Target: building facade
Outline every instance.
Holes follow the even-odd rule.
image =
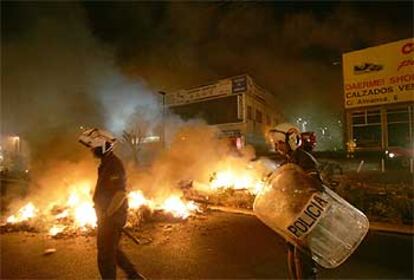
[[[265,152],[269,148],[266,142],[266,132],[273,126],[285,120],[278,106],[275,96],[261,87],[248,75],[245,74],[207,83],[207,84],[166,94],[166,106],[173,112],[185,119],[199,118],[205,120],[208,124],[219,128],[223,137],[230,137],[239,145],[249,144],[254,146],[258,152]]]
[[[373,151],[384,152],[394,149],[402,149],[412,153],[414,138],[414,39],[412,38],[343,54],[344,100],[345,104],[346,134],[346,142],[354,141],[356,145],[356,151]]]

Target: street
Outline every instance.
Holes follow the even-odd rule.
[[[412,30],[414,1],[338,1],[106,1],[1,1],[1,39],[0,222],[0,279],[99,279],[95,228],[100,224],[99,263],[103,276],[114,275],[113,265],[105,274],[106,265],[113,262],[113,249],[120,245],[145,279],[285,279],[289,277],[286,240],[266,225],[270,226],[293,242],[306,243],[321,264],[340,263],[345,253],[360,244],[349,258],[336,269],[319,268],[319,279],[414,279],[414,38]],[[125,217],[125,210],[129,215],[119,244],[118,233],[110,227]],[[119,269],[118,279],[128,277]]]
[[[283,279],[288,277],[286,261],[286,245],[282,239],[253,216],[212,211],[192,218],[186,221],[173,223],[160,222],[146,223],[141,230],[134,234],[142,240],[149,240],[146,244],[136,245],[124,236],[121,245],[136,265],[140,272],[150,279],[169,278],[264,278]],[[40,279],[53,278],[82,279],[99,278],[96,264],[95,237],[80,237],[61,239],[51,239],[42,234],[24,233],[1,234],[1,279],[12,279],[33,278]],[[369,232],[366,238],[354,254],[339,268],[331,270],[321,269],[320,278],[339,279],[350,278],[381,279],[413,279],[413,239],[411,235],[400,235],[375,232]],[[55,248],[56,252],[49,255],[42,254],[49,248]],[[126,276],[120,273],[119,277]]]

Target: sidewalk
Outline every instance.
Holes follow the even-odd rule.
[[[370,230],[377,231],[393,233],[404,234],[409,234],[414,235],[414,229],[413,225],[405,225],[393,224],[374,222],[370,222]],[[235,208],[231,207],[217,206],[209,205],[209,209],[213,210],[218,211],[237,214],[248,215],[254,216],[255,215],[252,210]]]

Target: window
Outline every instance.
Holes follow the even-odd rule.
[[[170,107],[170,110],[185,120],[196,118],[200,118],[205,120],[210,125],[229,123],[233,123],[240,122],[238,115],[238,107],[237,96],[228,96],[226,97],[213,99],[200,102],[192,103],[176,106]]]
[[[247,106],[247,118],[248,120],[252,120],[252,107],[251,106]]]
[[[407,106],[402,108],[388,109],[387,114],[388,142],[388,146],[410,147],[410,132],[409,109]]]
[[[381,115],[380,110],[366,110],[352,113],[352,125],[353,137],[356,141],[357,147],[381,147],[382,140],[381,119]]]
[[[256,121],[260,123],[262,123],[263,119],[262,121],[262,112],[260,110],[256,110]]]

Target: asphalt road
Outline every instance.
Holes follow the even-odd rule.
[[[286,244],[280,237],[252,216],[215,212],[211,212],[206,215],[192,218],[185,222],[173,223],[158,222],[146,224],[143,229],[135,234],[140,237],[149,238],[153,240],[145,245],[136,245],[125,237],[122,242],[122,247],[145,276],[152,279],[161,278],[262,278],[283,279],[287,278],[286,253]],[[50,239],[41,234],[19,233],[1,234],[1,279],[43,278],[79,279],[98,278],[94,237],[80,237],[64,239]],[[321,270],[319,278],[340,279],[350,278],[389,279],[413,279],[413,236],[388,234],[371,231],[355,253],[339,268],[331,270]],[[56,248],[56,253],[44,257],[43,252],[48,248]],[[125,276],[120,272],[119,277]]]

